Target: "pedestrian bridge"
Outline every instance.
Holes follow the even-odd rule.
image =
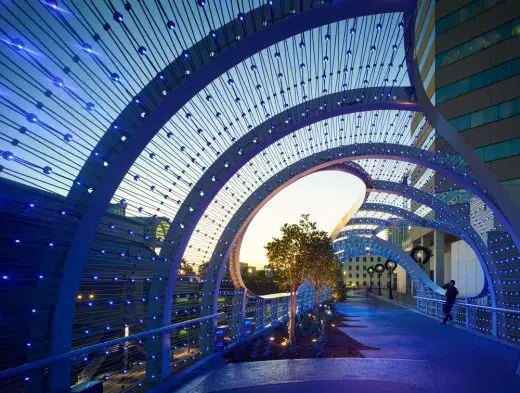
[[[362,351],[363,358],[298,359],[222,364],[200,373],[200,377],[187,383],[175,391],[184,393],[191,392],[201,393],[218,392],[313,392],[319,390],[327,391],[372,392],[446,393],[455,391],[476,393],[493,391],[514,392],[520,389],[519,351],[500,343],[482,338],[465,330],[440,325],[437,320],[422,315],[407,308],[372,298],[350,300],[334,307],[341,313],[347,316],[351,321],[347,327],[338,327],[358,342],[371,348]]]
[[[322,383],[341,388],[348,378],[353,389],[363,389],[363,382],[378,389],[409,389],[410,392],[444,388],[443,376],[474,365],[475,387],[489,386],[482,378],[484,359],[491,359],[494,382],[513,384],[513,350],[501,345],[517,345],[520,339],[520,209],[477,152],[467,146],[435,102],[432,91],[427,88],[426,56],[418,26],[428,18],[426,0],[0,1],[0,390],[5,392],[166,391],[187,376],[203,375],[202,368],[223,351],[288,319],[288,296],[261,297],[248,290],[239,270],[240,243],[254,215],[284,187],[316,171],[339,170],[361,178],[367,192],[334,231],[334,248],[340,262],[370,254],[396,261],[407,278],[416,311],[439,318],[443,294],[443,262],[436,250],[434,256],[437,275],[433,278],[402,243],[377,236],[385,229],[423,228],[467,244],[482,271],[482,288],[456,305],[455,325],[479,334],[439,328],[431,320],[380,303],[338,306],[369,319],[382,313],[390,325],[395,323],[395,337],[417,337],[417,349],[431,348],[433,354],[414,358],[412,351],[393,364],[390,360],[345,360],[358,377],[344,370],[335,380],[325,364],[341,367],[340,359],[221,368],[222,390],[231,389],[227,374],[243,375],[259,391],[265,388],[252,382],[252,373],[277,373],[274,381],[322,369]],[[306,313],[313,306],[314,289],[306,284],[298,289],[298,313]],[[381,374],[398,363],[409,378]],[[406,317],[418,322],[415,331],[398,328]],[[398,357],[409,345],[380,347]],[[469,385],[446,377],[448,386],[465,390]],[[318,379],[308,379],[302,388],[315,389]],[[330,299],[330,290],[318,293],[321,302]]]

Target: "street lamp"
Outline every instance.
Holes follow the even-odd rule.
[[[375,266],[375,270],[378,276],[378,295],[380,296],[382,295],[381,290],[381,276],[385,269],[384,265],[380,264],[378,264]]]
[[[373,266],[369,266],[367,269],[367,273],[369,274],[370,278],[370,286],[369,291],[372,292],[373,287],[373,283],[372,279],[375,272],[375,270]]]
[[[392,286],[392,279],[393,273],[397,267],[397,263],[391,260],[387,260],[385,264],[385,267],[388,272],[389,280],[389,299],[393,299]]]

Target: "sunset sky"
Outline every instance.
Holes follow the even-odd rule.
[[[317,172],[301,179],[284,189],[263,207],[252,221],[245,235],[242,245],[240,256],[240,261],[261,268],[268,263],[264,247],[272,238],[280,235],[280,227],[285,223],[296,223],[299,219],[301,214],[309,213],[312,221],[316,221],[319,228],[331,232],[352,204],[364,193],[365,189],[363,182],[356,177],[343,172],[333,171]]]

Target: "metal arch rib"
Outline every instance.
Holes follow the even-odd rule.
[[[347,161],[359,158],[358,156],[344,157],[340,159],[334,159],[340,150],[348,155],[348,149],[353,147],[348,146],[341,148],[335,148],[333,152],[329,151],[317,153],[298,162],[286,168],[265,182],[255,195],[251,195],[242,205],[240,209],[234,214],[222,234],[209,264],[220,266],[219,272],[214,293],[218,293],[220,281],[225,263],[228,259],[232,245],[242,236],[249,223],[262,206],[282,189],[289,184],[309,174],[331,167],[337,168],[337,165]],[[403,184],[398,184],[394,187],[392,182],[374,181],[375,187],[383,188],[386,184],[386,189],[394,193],[401,192],[407,196],[410,192],[410,187],[399,189]],[[413,189],[418,191],[422,202],[434,197],[420,190]],[[380,149],[388,154],[392,150],[386,145]],[[406,155],[406,159],[410,160],[415,155]],[[213,298],[213,308],[216,308],[216,298]],[[446,210],[450,208],[443,206],[440,210]],[[442,172],[450,172],[445,167]],[[280,186],[279,179],[284,179]],[[490,293],[494,302],[492,289]],[[439,205],[445,202],[438,201]],[[450,177],[457,176],[452,173]],[[460,232],[465,232],[459,227]],[[416,163],[421,164],[419,159]],[[433,207],[437,204],[432,202]],[[392,157],[398,159],[403,157]],[[488,276],[488,283],[491,283]],[[212,309],[208,307],[208,312]]]
[[[419,268],[416,262],[412,259],[410,255],[400,248],[389,242],[374,236],[372,237],[356,237],[350,238],[351,240],[348,248],[349,252],[347,255],[352,257],[366,255],[366,251],[365,247],[370,247],[372,254],[387,257],[388,254],[381,252],[381,250],[386,250],[391,255],[393,260],[404,268],[414,282],[427,287],[439,295],[444,295],[445,291],[431,280],[422,269]]]
[[[520,249],[520,221],[512,219],[520,216],[520,208],[515,204],[488,167],[476,154],[474,150],[466,144],[462,138],[431,102],[425,90],[420,73],[417,59],[414,55],[415,39],[415,13],[406,12],[405,17],[409,22],[405,24],[406,55],[407,69],[411,84],[415,89],[415,95],[425,117],[432,126],[458,153],[467,163],[474,173],[478,173],[479,178],[474,180],[471,189],[479,192],[474,192],[493,212],[499,219],[511,236],[517,249]]]
[[[72,340],[72,321],[75,305],[72,297],[76,293],[88,253],[96,232],[97,225],[101,220],[106,208],[122,179],[141,152],[167,120],[206,85],[232,67],[260,50],[284,39],[310,29],[348,18],[387,12],[402,12],[414,8],[416,0],[367,0],[360,2],[356,0],[338,0],[331,3],[327,3],[317,8],[305,10],[277,21],[261,30],[254,29],[255,33],[251,36],[236,43],[209,63],[203,65],[190,77],[182,81],[177,89],[169,94],[165,99],[152,88],[159,76],[150,82],[140,95],[149,94],[161,103],[153,107],[149,116],[141,119],[134,114],[130,104],[113,123],[125,125],[134,122],[140,125],[123,146],[108,158],[113,162],[102,175],[99,180],[94,161],[89,159],[78,175],[97,190],[91,195],[79,195],[69,194],[70,205],[79,204],[75,207],[82,213],[69,249],[64,261],[64,269],[59,289],[52,328],[51,354],[57,354],[69,351]],[[50,385],[53,390],[66,389],[68,385],[70,364],[65,363],[52,368],[50,374]],[[96,147],[103,149],[113,141],[114,136],[108,131]],[[263,6],[251,11],[259,16],[248,16],[247,20],[261,20]],[[200,45],[205,45],[205,40],[201,40]],[[222,29],[228,28],[227,24]]]
[[[417,164],[434,170],[469,189],[474,191],[474,185],[462,174],[458,174],[442,160],[437,159],[434,153],[406,145],[401,145],[386,143],[368,143],[342,146],[320,152],[299,161],[297,165],[304,163],[309,168],[314,168],[301,174],[298,178],[332,165],[342,164],[349,161],[361,159],[380,158],[393,159]],[[173,239],[173,231],[168,232],[167,243],[175,241],[177,245],[173,258],[173,262],[170,273],[164,311],[164,315],[168,315],[172,307],[168,302],[173,293],[177,270],[179,264],[190,237],[199,219],[218,192],[224,185],[249,159],[244,153],[238,161],[226,168],[222,167],[216,184],[201,198],[194,194],[191,200],[187,198],[191,206],[196,206],[194,212],[188,213],[188,206],[184,206],[178,211],[185,210],[188,217],[187,221],[183,221],[184,228],[182,232],[176,231],[177,238]],[[254,144],[255,154],[271,144],[271,140]],[[293,168],[291,166],[283,170],[284,173]],[[229,252],[226,252],[225,260],[229,257]],[[312,123],[312,119],[306,119],[311,123]],[[294,124],[294,129],[299,128]]]

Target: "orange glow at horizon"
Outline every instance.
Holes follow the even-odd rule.
[[[246,263],[259,269],[263,269],[268,263],[264,247],[272,238],[280,235],[280,227],[285,223],[296,223],[302,214],[309,213],[311,221],[316,221],[318,228],[331,233],[340,220],[347,211],[365,192],[365,184],[355,176],[339,171],[323,171],[306,176],[285,188],[265,205],[252,220],[243,239],[240,252],[240,261]]]

